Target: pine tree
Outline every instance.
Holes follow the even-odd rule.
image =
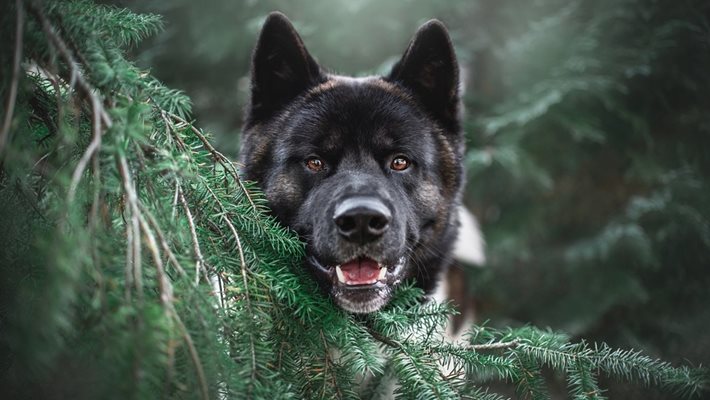
[[[182,93],[168,88],[125,58],[126,50],[162,27],[161,19],[87,1],[18,1],[2,4],[2,35],[14,41],[0,50],[3,107],[0,137],[0,213],[3,226],[0,346],[3,393],[12,398],[359,398],[381,398],[393,387],[398,398],[504,398],[488,388],[491,381],[511,382],[521,398],[548,399],[544,373],[549,370],[567,376],[569,392],[575,399],[605,398],[597,379],[602,375],[659,387],[687,398],[701,393],[707,385],[707,370],[673,366],[638,353],[570,339],[562,334],[533,328],[495,329],[476,325],[465,344],[452,344],[443,339],[443,324],[455,311],[451,306],[421,302],[422,292],[405,284],[385,311],[359,318],[336,308],[299,269],[304,246],[292,232],[276,224],[255,184],[240,180],[238,166],[213,147],[209,136],[191,121],[190,100]]]

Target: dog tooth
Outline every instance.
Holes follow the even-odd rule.
[[[339,265],[337,266],[336,267],[336,274],[340,283],[346,283],[346,279],[344,274],[341,269],[340,265]]]
[[[380,268],[379,277],[378,275],[378,280],[383,280],[386,278],[387,268],[383,266],[383,267]]]

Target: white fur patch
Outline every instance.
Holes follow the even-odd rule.
[[[463,263],[476,266],[482,266],[486,263],[485,250],[485,242],[476,219],[462,204],[458,209],[460,224],[458,236],[454,248],[454,258]]]

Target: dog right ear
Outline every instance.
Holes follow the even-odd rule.
[[[399,62],[394,65],[390,74],[386,79],[399,83],[410,89],[430,113],[452,131],[459,132],[459,81],[458,66],[453,45],[445,26],[439,20],[430,20],[419,28],[410,43],[406,51]]]
[[[314,85],[323,82],[324,78],[317,63],[309,54],[302,40],[291,23],[285,15],[279,12],[272,12],[268,16],[262,28],[252,57],[251,76],[251,98],[247,116],[246,127],[250,126],[270,117],[305,90]]]

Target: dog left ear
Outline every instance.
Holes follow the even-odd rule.
[[[458,87],[459,83],[458,66],[453,46],[446,27],[439,20],[430,20],[419,28],[409,45],[402,58],[393,68],[386,80],[399,83],[411,90],[432,114],[436,118],[447,128],[457,131],[458,127],[459,98]]]

